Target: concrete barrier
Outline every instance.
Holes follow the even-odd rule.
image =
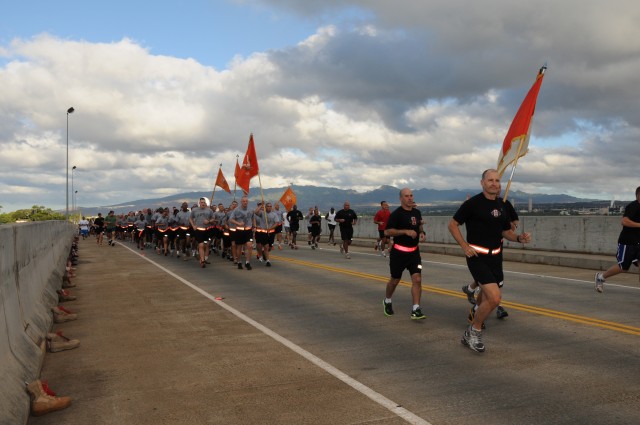
[[[532,243],[525,245],[518,244],[506,241],[505,246],[512,249],[533,250],[590,254],[611,255],[613,260],[616,252],[618,236],[622,228],[620,216],[523,216],[520,220],[519,231],[526,231],[532,233]],[[440,244],[457,244],[451,236],[447,226],[452,217],[448,216],[424,216],[428,243]],[[372,217],[367,217],[360,220],[354,228],[354,238],[360,238],[367,239],[378,237],[377,227],[372,221]],[[323,235],[328,235],[328,228],[323,219]],[[306,227],[303,223],[300,232],[306,234]],[[465,235],[465,228],[461,225],[461,232]],[[335,236],[339,237],[339,231],[337,227]]]
[[[29,396],[25,390],[25,384],[38,378],[44,356],[44,345],[45,335],[51,327],[52,317],[50,308],[58,303],[56,290],[60,289],[66,262],[71,246],[75,226],[62,220],[42,222],[0,225],[0,374],[2,381],[0,388],[0,423],[22,424],[27,422],[29,415]]]

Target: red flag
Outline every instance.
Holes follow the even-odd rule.
[[[291,210],[293,206],[297,202],[297,198],[294,192],[291,187],[290,188],[289,186],[280,199],[280,201],[284,206],[287,211]]]
[[[247,194],[249,193],[249,187],[250,179],[247,179],[244,172],[243,171],[240,167],[237,159],[236,163],[235,172],[234,174],[237,185]]]
[[[247,150],[244,157],[242,165],[242,169],[249,180],[259,174],[259,169],[257,157],[254,144],[253,134],[251,134]]]
[[[231,192],[229,185],[224,176],[222,172],[221,168],[219,168],[219,171],[216,179],[215,186],[221,187],[223,190],[230,194]]]
[[[528,150],[529,135],[531,122],[534,114],[537,98],[543,79],[546,68],[544,65],[540,70],[533,85],[526,96],[515,116],[504,140],[498,161],[497,170],[502,177],[508,165],[520,157],[524,156]]]

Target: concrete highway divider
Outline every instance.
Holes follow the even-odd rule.
[[[2,381],[0,388],[0,423],[22,424],[28,422],[30,401],[24,385],[38,378],[45,352],[45,336],[51,327],[52,319],[51,307],[57,305],[58,297],[56,290],[61,288],[62,279],[76,226],[64,221],[48,221],[42,222],[7,224],[0,226],[0,374]]]

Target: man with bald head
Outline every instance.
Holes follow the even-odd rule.
[[[480,284],[483,295],[470,325],[465,331],[461,342],[476,352],[485,352],[485,346],[482,340],[482,323],[500,303],[501,299],[500,287],[503,281],[502,256],[502,242],[503,238],[513,242],[524,243],[530,242],[532,236],[528,233],[516,234],[512,228],[503,200],[499,195],[501,190],[499,173],[494,168],[483,171],[481,182],[482,192],[465,201],[451,219],[448,226],[450,232],[465,254],[468,267],[474,279]],[[465,223],[467,235],[466,241],[458,227]]]
[[[350,259],[349,248],[352,242],[353,234],[353,227],[357,222],[357,216],[354,210],[351,209],[349,201],[345,201],[343,205],[343,209],[336,213],[335,220],[339,225],[341,234],[342,244],[340,251],[344,254],[345,258]]]
[[[386,287],[386,297],[383,301],[384,315],[389,316],[394,314],[391,297],[400,281],[403,271],[408,270],[411,276],[412,284],[411,292],[413,303],[410,316],[412,320],[419,320],[427,318],[420,309],[421,289],[421,275],[422,265],[418,243],[426,239],[420,210],[414,207],[414,200],[412,191],[408,188],[403,188],[400,192],[400,207],[391,213],[387,221],[383,236],[395,238],[390,253],[390,259],[389,266],[391,275]]]

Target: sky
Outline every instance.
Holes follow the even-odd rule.
[[[4,5],[0,18],[0,204],[3,212],[39,205],[65,210],[66,202],[68,145],[69,205],[88,206],[103,206],[194,191],[211,192],[219,166],[232,186],[236,157],[241,160],[253,133],[261,172],[251,186],[317,185],[364,191],[387,185],[437,189],[477,189],[482,171],[496,166],[501,145],[516,111],[544,63],[548,66],[539,95],[527,155],[519,160],[510,188],[531,193],[564,194],[587,198],[631,200],[640,181],[638,162],[640,154],[640,3],[630,0],[541,0],[536,2],[436,0],[178,0],[89,2],[78,1],[25,0]]]

